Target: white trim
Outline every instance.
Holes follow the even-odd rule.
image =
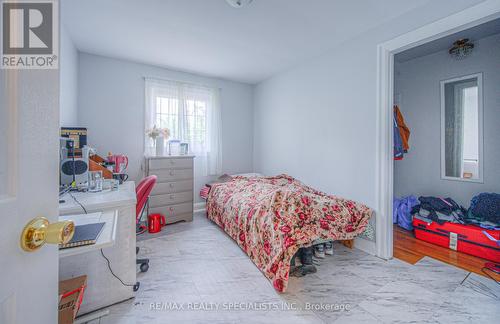
[[[441,136],[441,154],[440,158],[441,172],[441,179],[446,180],[467,182],[480,183],[484,183],[483,174],[483,122],[483,73],[479,72],[480,73],[471,74],[440,81],[441,111],[441,122],[440,124],[441,128],[440,132]],[[477,78],[478,94],[478,128],[479,134],[478,141],[478,151],[479,159],[478,171],[479,175],[477,179],[471,179],[446,176],[445,163],[445,88],[445,84],[464,80],[473,79]]]
[[[393,198],[393,150],[392,146],[393,140],[393,115],[392,111],[393,101],[393,57],[385,47],[378,45],[378,62],[377,71],[378,75],[377,92],[377,132],[376,155],[377,162],[376,183],[376,201],[378,206],[376,210],[376,255],[387,260],[392,257],[392,248],[393,244],[392,229],[392,201],[389,201],[387,197]]]
[[[109,309],[104,309],[106,310],[100,310],[94,311],[78,317],[75,319],[74,324],[84,324],[92,321],[96,319],[99,319],[105,316],[109,315],[110,311]]]
[[[145,81],[162,82],[174,82],[179,83],[185,85],[198,87],[211,89],[212,90],[217,89],[222,90],[222,88],[217,86],[209,85],[202,83],[193,82],[180,80],[181,79],[175,79],[162,77],[158,77],[142,76]]]
[[[376,255],[377,254],[375,242],[361,238],[356,238],[354,241],[354,248],[356,248],[365,252],[372,255]]]
[[[206,211],[206,203],[204,202],[197,202],[199,203],[194,203],[193,209],[193,213],[199,212]]]
[[[479,4],[454,14],[378,45],[377,51],[378,55],[377,64],[377,128],[376,147],[377,151],[376,160],[376,214],[376,255],[385,259],[393,258],[392,202],[393,196],[393,136],[392,122],[393,114],[392,110],[393,102],[393,67],[394,55],[405,50],[478,25],[500,17],[500,0],[487,0]]]

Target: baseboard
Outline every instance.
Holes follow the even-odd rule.
[[[354,247],[367,253],[372,255],[376,255],[376,243],[372,241],[367,240],[362,238],[356,238],[354,243]]]
[[[201,212],[206,210],[206,203],[204,202],[200,202],[198,203],[194,203],[194,211],[192,212]]]

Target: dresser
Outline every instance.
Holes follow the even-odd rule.
[[[194,156],[190,155],[182,155],[178,156],[149,156],[145,158],[145,171],[146,175],[155,175],[159,178],[150,196],[149,205],[149,214],[160,213],[166,217],[166,223],[168,224],[180,221],[193,221],[193,204],[194,194],[193,190],[194,186],[194,171],[193,166]]]

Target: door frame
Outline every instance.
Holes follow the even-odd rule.
[[[377,50],[377,105],[376,172],[376,199],[378,214],[376,218],[376,254],[383,259],[389,259],[393,257],[393,229],[392,216],[393,194],[393,173],[394,169],[393,158],[393,120],[394,64],[394,55],[403,51],[481,24],[500,17],[500,0],[486,0],[486,1],[397,37],[378,45]]]

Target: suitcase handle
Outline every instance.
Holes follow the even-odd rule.
[[[500,246],[500,240],[497,240],[486,231],[482,231],[483,234],[490,240],[494,242],[499,246]]]
[[[448,235],[450,234],[450,231],[447,231],[439,228],[435,230]],[[458,234],[458,236],[456,236],[460,239],[467,239],[467,236],[462,234]]]

